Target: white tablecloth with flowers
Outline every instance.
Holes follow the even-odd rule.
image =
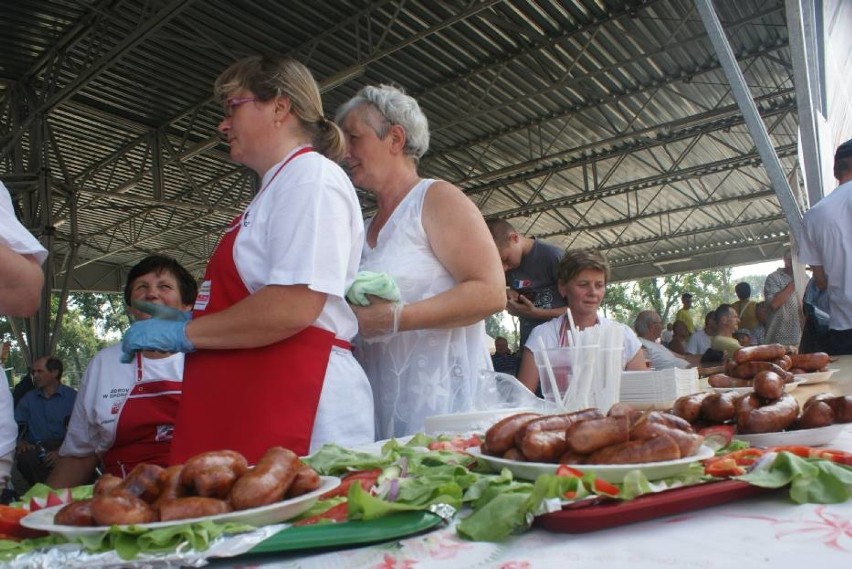
[[[733,567],[812,568],[821,569],[852,567],[852,501],[829,505],[811,504],[797,505],[790,501],[786,488],[750,499],[692,512],[590,533],[578,534],[555,533],[535,528],[501,543],[470,542],[457,536],[452,525],[414,537],[371,546],[309,555],[287,555],[214,561],[212,567],[325,569],[336,567],[382,569],[468,568],[531,569],[553,567],[592,569],[640,568],[679,569],[729,569]],[[852,452],[852,428],[851,424],[830,446]]]

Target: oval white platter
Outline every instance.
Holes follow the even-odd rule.
[[[316,490],[293,498],[257,508],[235,511],[219,515],[162,522],[155,522],[135,525],[136,528],[154,529],[207,521],[213,521],[219,523],[233,522],[256,526],[260,526],[278,523],[294,518],[312,506],[321,495],[339,486],[341,480],[337,477],[321,476],[321,486]],[[96,536],[104,533],[110,529],[104,526],[79,526],[57,525],[53,523],[55,514],[65,506],[57,506],[32,512],[20,520],[21,525],[30,528],[50,532],[71,539],[83,536]]]
[[[620,483],[631,470],[641,470],[648,480],[656,480],[674,476],[687,469],[692,463],[709,458],[714,455],[714,451],[708,446],[702,445],[695,455],[675,460],[646,463],[609,465],[592,465],[588,464],[568,465],[584,472],[594,472],[597,477],[612,483]],[[554,474],[560,464],[515,461],[481,454],[481,448],[477,447],[468,450],[471,455],[476,456],[498,471],[503,468],[508,468],[517,479],[534,480],[541,474]]]
[[[795,378],[805,380],[805,384],[813,384],[822,383],[830,380],[831,376],[839,370],[837,369],[826,369],[828,370],[795,375]]]
[[[756,447],[767,447],[787,445],[816,446],[826,445],[838,437],[845,428],[852,426],[850,423],[841,423],[818,428],[755,434],[735,434],[733,438],[745,441]]]

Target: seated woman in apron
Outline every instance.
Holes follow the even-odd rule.
[[[104,472],[123,477],[139,463],[167,464],[181,392],[185,354],[150,351],[141,351],[128,363],[120,362],[121,346],[117,344],[99,351],[87,366],[69,423],[67,433],[59,452],[59,460],[45,483],[56,488],[72,487],[91,482],[100,463]],[[182,311],[190,310],[197,293],[196,279],[175,260],[165,256],[155,255],[147,257],[134,266],[128,274],[124,296],[130,312],[136,319],[145,320],[150,316],[132,307],[131,302],[144,301]]]
[[[253,464],[271,446],[283,446],[303,455],[327,442],[353,446],[373,442],[373,402],[369,382],[351,351],[349,341],[357,332],[357,321],[344,296],[356,275],[364,232],[362,214],[354,187],[337,163],[346,149],[341,131],[324,116],[318,86],[305,66],[289,57],[254,56],[238,61],[220,75],[213,89],[224,107],[224,117],[218,128],[229,143],[231,158],[257,172],[261,187],[243,213],[228,226],[209,261],[190,322],[176,322],[155,318],[133,324],[123,339],[124,358],[132,359],[138,350],[187,351],[183,393],[171,458],[175,465],[200,452],[228,449],[239,451]]]

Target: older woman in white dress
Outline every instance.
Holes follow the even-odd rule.
[[[375,195],[378,210],[367,225],[360,270],[389,273],[400,287],[401,301],[396,303],[376,301],[365,307],[353,307],[359,322],[360,341],[355,352],[373,386],[378,438],[409,435],[423,429],[425,417],[470,410],[473,400],[473,386],[480,369],[491,369],[483,319],[505,307],[504,279],[498,252],[479,210],[457,187],[445,181],[420,178],[416,167],[429,146],[428,122],[415,100],[394,87],[384,86],[363,88],[336,113],[347,140],[346,165],[354,185]]]

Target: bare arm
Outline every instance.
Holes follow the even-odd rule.
[[[89,483],[92,479],[95,473],[98,462],[97,456],[93,455],[82,457],[60,456],[45,483],[52,488],[69,488]]]
[[[827,276],[824,270],[824,266],[811,266],[812,272],[816,287],[820,290],[823,291],[827,289],[828,281]]]
[[[269,285],[264,287],[232,306],[220,312],[194,319],[186,327],[187,336],[197,349],[235,349],[261,347],[272,344],[292,336],[314,323],[323,309],[326,299],[326,294],[311,290],[305,285]]]
[[[539,384],[539,375],[537,366],[535,364],[534,355],[528,348],[524,348],[522,351],[521,361],[518,376],[519,381],[525,385],[534,394]]]
[[[480,212],[473,203],[456,187],[446,182],[437,181],[430,187],[424,202],[423,224],[431,246],[436,256],[457,282],[456,286],[434,297],[405,306],[400,321],[400,330],[439,328],[453,328],[472,324],[503,310],[506,304],[505,279],[497,248]]]
[[[32,255],[20,255],[5,245],[0,244],[0,296],[0,314],[12,316],[28,316],[36,312],[40,304],[41,298],[41,292],[44,282],[44,275],[38,262]]]
[[[507,302],[507,310],[511,316],[542,320],[549,320],[563,315],[566,311],[566,307],[548,308],[543,308],[537,307],[527,298],[516,294],[516,299],[509,298]]]
[[[627,363],[624,369],[630,371],[639,371],[648,370],[647,361],[644,351],[641,347]]]

